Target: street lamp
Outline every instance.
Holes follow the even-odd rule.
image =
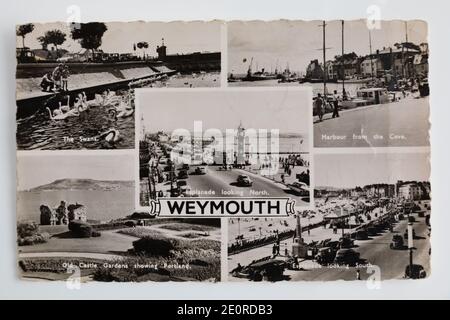
[[[413,267],[413,223],[411,222],[409,222],[407,227],[408,235],[408,240],[409,258],[409,276],[410,278],[412,273]]]

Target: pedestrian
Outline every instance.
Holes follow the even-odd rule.
[[[63,91],[68,91],[68,79],[70,74],[68,66],[65,64],[63,64],[61,72],[61,86]]]
[[[53,88],[54,85],[51,73],[49,72],[45,74],[42,79],[40,85],[42,89],[42,91],[47,92],[51,92]]]
[[[61,90],[62,85],[61,81],[62,77],[62,64],[60,64],[53,70],[52,74],[52,78],[54,82],[54,86],[57,91]]]
[[[316,113],[319,118],[319,122],[321,122],[323,117],[323,101],[320,93],[319,92],[314,102],[314,108]]]
[[[338,107],[338,103],[337,90],[334,90],[333,97],[332,95],[333,102],[332,100],[333,106],[333,111],[332,118],[339,117]]]
[[[356,280],[361,280],[360,271],[360,269],[357,269],[356,272]]]

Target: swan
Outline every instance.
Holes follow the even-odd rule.
[[[55,110],[54,111],[53,116],[51,110],[47,107],[46,109],[48,110],[50,119],[53,120],[63,120],[69,117],[70,116],[69,113],[56,113],[55,115],[55,111],[61,111],[57,109]]]
[[[62,110],[58,109],[54,109],[53,112],[53,116],[57,116],[58,115],[63,114]]]
[[[105,138],[103,139],[107,142],[116,142],[120,140],[121,138],[118,130],[114,128],[111,128],[98,136],[101,138]]]
[[[83,112],[88,110],[89,109],[89,105],[86,102],[84,96],[80,93],[77,101],[74,106],[74,110],[75,109],[79,112]]]
[[[123,118],[131,116],[134,112],[134,109],[123,109],[119,110],[112,108],[108,110],[108,114],[112,117],[116,119],[119,118]]]
[[[117,119],[118,118],[123,118],[131,116],[134,112],[134,109],[128,104],[123,100],[125,100],[125,96],[120,103],[119,104],[119,105],[114,108],[109,109],[108,111],[109,115]]]
[[[78,112],[83,112],[89,110],[89,106],[86,104],[83,103],[79,105],[77,109]]]
[[[70,111],[70,96],[67,96],[67,105],[63,106],[62,105],[60,101],[59,103],[59,108],[62,112],[66,112]]]

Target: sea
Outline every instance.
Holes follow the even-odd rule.
[[[66,205],[78,203],[82,204],[86,207],[87,217],[90,220],[108,221],[114,219],[126,217],[134,212],[134,188],[121,188],[123,189],[110,191],[90,190],[68,190],[46,191],[17,191],[17,221],[30,220],[39,223],[40,219],[40,211],[39,209],[41,205],[46,205],[52,208],[57,208],[62,200],[66,202]]]
[[[236,82],[229,82],[227,86],[234,87],[264,87],[271,86],[278,87],[283,86],[306,87],[312,87],[314,96],[315,96],[319,93],[323,94],[323,83],[303,83],[301,84],[297,82],[283,83],[279,83],[277,78],[272,80],[252,81]],[[364,83],[345,83],[345,89],[347,93],[351,96],[356,95],[356,91],[364,85]],[[327,87],[328,93],[332,93],[336,89],[339,95],[342,93],[342,83],[327,83]]]

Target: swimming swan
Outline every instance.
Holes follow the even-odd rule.
[[[112,128],[99,135],[100,138],[105,138],[103,139],[107,142],[116,142],[120,140],[121,138],[118,130],[114,128]]]
[[[70,96],[67,96],[67,105],[63,106],[62,106],[60,101],[59,103],[59,108],[62,112],[66,112],[70,111]]]
[[[50,119],[53,120],[63,120],[69,117],[78,116],[79,116],[79,112],[75,110],[70,110],[69,112],[63,113],[58,113],[57,111],[56,115],[54,112],[53,116],[51,110],[47,107],[46,109],[48,110]]]

